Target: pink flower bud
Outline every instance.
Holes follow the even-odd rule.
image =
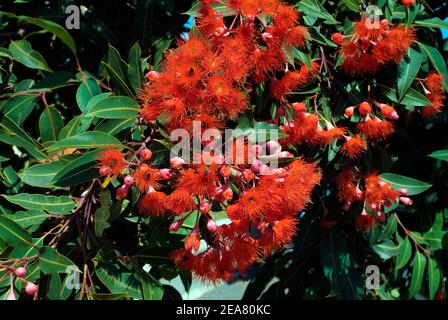
[[[185,162],[182,158],[178,157],[174,157],[170,159],[170,164],[171,168],[175,170],[179,168],[183,165],[185,164]]]
[[[219,37],[227,33],[227,28],[225,27],[219,27],[217,28],[216,28],[214,33],[215,35],[215,36]]]
[[[160,178],[163,180],[170,180],[172,176],[172,173],[170,169],[164,168],[165,169],[161,169],[158,171],[160,175]]]
[[[130,186],[132,186],[133,185],[135,181],[133,176],[129,175],[127,175],[124,179],[124,181],[125,185]]]
[[[231,188],[227,187],[223,192],[222,194],[225,200],[230,201],[233,199],[233,192]]]
[[[272,172],[270,168],[265,164],[262,164],[259,171],[260,175],[268,175],[272,174]]]
[[[251,170],[255,173],[259,173],[260,169],[262,165],[262,162],[258,160],[255,160],[251,165]]]
[[[15,270],[15,275],[20,278],[22,278],[27,274],[27,270],[23,267],[20,267]]]
[[[410,193],[409,192],[406,188],[402,188],[397,191],[402,195],[406,196]]]
[[[214,233],[217,231],[218,227],[218,225],[216,223],[213,219],[209,219],[207,223],[207,228],[209,232]]]
[[[354,111],[354,107],[352,106],[353,107],[349,107],[345,109],[345,116],[346,118],[350,118],[353,115]]]
[[[143,149],[139,152],[140,158],[146,161],[151,159],[152,155],[152,151],[146,148]]]
[[[155,81],[160,78],[160,73],[156,71],[150,71],[146,74],[146,78],[150,81],[152,82]]]
[[[208,201],[205,201],[201,202],[201,203],[199,207],[200,212],[203,214],[209,214],[207,213],[211,210],[211,206],[209,202]]]
[[[175,232],[179,230],[182,226],[184,221],[182,220],[177,220],[170,224],[169,229],[169,231],[171,231]]]
[[[25,290],[28,295],[33,296],[34,296],[37,291],[38,287],[33,283],[31,282],[27,282],[26,285]]]
[[[255,20],[255,16],[250,14],[246,15],[245,18],[246,22],[250,24],[254,22]]]
[[[268,32],[263,32],[265,33],[261,33],[263,34],[261,35],[264,42],[267,42],[273,39],[273,35],[272,34]]]
[[[286,151],[281,151],[283,152],[280,152],[277,154],[278,158],[286,158],[293,157],[293,156],[290,152]]]
[[[128,194],[129,188],[129,186],[125,184],[124,184],[117,189],[116,194],[116,199],[118,200],[122,200],[126,198]]]
[[[413,202],[410,198],[406,197],[399,197],[399,201],[406,206],[410,206],[414,203]]]
[[[112,171],[110,167],[106,166],[102,166],[99,170],[100,175],[103,176],[108,176]]]

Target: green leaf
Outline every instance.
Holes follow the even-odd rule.
[[[41,271],[46,274],[54,274],[76,272],[80,272],[79,268],[74,264],[71,260],[59,253],[51,247],[45,246],[40,248],[39,253],[39,267]]]
[[[38,187],[47,188],[53,188],[52,183],[53,179],[58,172],[63,168],[64,164],[60,161],[56,161],[44,164],[39,164],[32,166],[28,168],[21,174],[21,178],[23,182],[29,185]]]
[[[66,187],[76,185],[90,181],[99,175],[97,164],[98,150],[93,150],[95,151],[87,152],[80,157],[72,161],[66,165],[57,173],[53,179],[53,184],[60,187]]]
[[[110,211],[108,207],[102,206],[95,211],[94,220],[94,226],[95,234],[97,237],[101,237],[105,229],[111,225],[107,222],[110,216]]]
[[[409,296],[410,298],[415,297],[416,294],[420,292],[422,285],[423,278],[425,271],[427,260],[426,261],[426,256],[421,253],[418,251],[416,251],[413,261],[413,268],[410,285],[409,290]]]
[[[437,261],[431,258],[428,258],[428,272],[429,294],[429,300],[433,300],[437,292],[440,285],[441,277],[441,271]]]
[[[358,0],[343,0],[343,1],[347,8],[351,10],[351,11],[358,12],[360,11],[359,4]]]
[[[28,258],[35,255],[38,255],[39,248],[43,245],[44,236],[39,238],[34,238],[33,237],[32,242],[35,246],[18,247],[14,248],[13,252],[12,250],[10,257],[18,259]],[[27,232],[31,233],[30,231]],[[38,277],[38,275],[35,276]]]
[[[400,102],[397,97],[397,89],[389,87],[385,85],[379,84],[379,87],[384,95],[392,101],[392,102],[399,103],[402,105],[409,106],[421,107],[426,106],[432,104],[425,95],[424,95],[410,87]]]
[[[59,25],[51,21],[38,18],[34,18],[26,16],[17,16],[11,13],[5,13],[10,17],[14,17],[24,21],[35,25],[52,33],[68,46],[73,53],[76,54],[76,46],[75,42],[66,29]]]
[[[448,89],[448,70],[446,62],[439,50],[434,47],[423,44],[424,43],[417,42],[417,43],[422,50],[422,51],[426,53],[427,56],[437,71],[444,76],[444,83],[445,89]]]
[[[386,240],[373,246],[373,250],[384,260],[387,260],[394,256],[398,255],[399,254],[401,249],[401,245],[396,245],[389,239]]]
[[[48,156],[42,151],[43,147],[39,143],[32,138],[16,123],[7,116],[3,115],[0,115],[0,141],[5,143],[22,147],[32,156],[36,159],[39,160],[45,159]]]
[[[137,101],[131,98],[123,96],[112,96],[101,100],[91,108],[90,113],[94,116],[99,118],[114,119],[120,119],[135,118],[140,110],[140,107]]]
[[[403,188],[407,189],[410,195],[416,195],[421,193],[429,189],[432,185],[415,179],[403,176],[390,173],[384,173],[379,176],[383,181],[391,185],[393,189],[399,189]]]
[[[77,134],[82,132],[79,132],[82,127],[82,122],[83,118],[82,115],[81,115],[73,117],[64,127],[63,127],[59,133],[58,140],[62,140],[63,139]]]
[[[415,25],[422,27],[437,28],[448,29],[448,22],[444,21],[437,17],[433,17],[435,18],[431,18],[423,20],[417,20],[415,21]]]
[[[95,268],[95,272],[98,278],[110,291],[113,294],[126,292],[129,296],[135,299],[142,299],[142,285],[131,273],[127,272],[123,272],[116,267],[115,265],[103,263],[98,263]]]
[[[104,132],[110,135],[115,135],[119,133],[128,128],[131,128],[134,124],[136,120],[137,119],[131,118],[127,119],[116,119],[106,120],[100,123],[94,130]]]
[[[12,166],[9,166],[5,167],[2,173],[4,178],[3,184],[9,188],[14,188],[14,192],[15,190],[17,192],[16,188],[15,188],[20,179],[17,173],[13,168]]]
[[[412,254],[412,248],[411,243],[409,239],[410,238],[406,236],[401,246],[401,251],[399,255],[397,256],[396,261],[396,265],[395,270],[398,270],[406,266],[410,259]]]
[[[338,23],[330,13],[316,0],[301,0],[298,4],[299,10],[305,13],[310,13],[315,15],[319,17],[332,24],[334,24]]]
[[[212,6],[216,11],[220,13],[224,16],[232,16],[236,14],[234,10],[223,4],[212,4]],[[183,13],[184,15],[188,15],[194,17],[199,17],[200,15],[199,10],[202,6],[202,2],[196,1],[193,5],[188,11]]]
[[[47,76],[30,88],[33,90],[53,90],[74,85],[78,82],[72,81],[75,77],[74,73],[66,71],[57,71]]]
[[[110,76],[111,76],[112,80],[116,86],[119,93],[126,96],[135,97],[135,95],[129,80],[128,75],[128,68],[126,63],[122,60],[120,55],[118,51],[113,47],[109,45],[108,62],[103,64]]]
[[[93,107],[95,105],[100,101],[112,95],[112,93],[106,92],[107,93],[102,93],[95,96],[91,99],[89,101],[87,105],[87,107],[85,113],[88,114],[90,113],[90,111]]]
[[[140,58],[141,54],[141,50],[138,42],[136,42],[130,50],[129,55],[129,64],[128,75],[132,86],[135,92],[138,92],[142,86],[144,82],[144,77],[141,60]]]
[[[55,107],[51,106],[47,106],[43,111],[39,119],[39,128],[40,134],[42,141],[46,142],[50,142],[57,141],[60,132],[64,125],[62,117],[59,111]]]
[[[311,58],[310,56],[299,49],[295,48],[297,47],[292,47],[292,54],[294,58],[299,59],[299,61],[300,61],[309,68],[312,69]]]
[[[79,109],[80,107],[81,112],[86,114],[88,112],[87,107],[88,103],[93,97],[98,95],[101,94],[101,90],[96,81],[92,79],[83,79],[83,80],[76,93],[76,99]]]
[[[47,215],[44,211],[38,210],[30,210],[28,211],[20,211],[10,215],[6,215],[8,216],[6,217],[15,222],[24,228],[28,228],[34,225],[38,225],[37,226],[41,224],[48,218],[48,213]]]
[[[14,247],[33,247],[32,239],[30,234],[17,223],[7,218],[0,214],[0,237],[7,243]]]
[[[397,81],[398,95],[400,102],[408,90],[410,86],[414,80],[420,69],[423,58],[421,53],[411,48],[408,51],[408,59],[406,58],[402,59],[402,62],[398,66],[398,77]]]
[[[36,104],[35,103],[37,95],[33,94],[25,94],[21,95],[15,96],[10,99],[2,106],[1,111],[3,114],[11,118],[15,122],[19,125],[22,125],[23,123],[34,109]]]
[[[50,282],[48,288],[47,295],[48,299],[53,300],[60,300],[60,295],[58,294],[62,291],[61,287],[62,289],[61,278],[60,280],[59,274],[53,274],[51,277]]]
[[[396,232],[397,228],[397,219],[396,214],[391,214],[388,219],[387,224],[383,232],[386,239],[391,237]]]
[[[142,282],[143,296],[144,300],[162,300],[162,299],[164,292],[164,288],[160,284],[149,277],[142,276]]]
[[[448,161],[448,150],[439,150],[434,152],[427,156],[444,161]]]
[[[423,239],[429,244],[430,248],[432,251],[436,251],[442,249],[444,245],[444,237],[445,237],[447,233],[446,231],[438,230],[433,230],[435,231],[430,231],[426,233],[423,235]]]
[[[47,151],[53,151],[59,149],[69,148],[80,149],[85,149],[104,148],[110,146],[114,146],[121,147],[121,142],[114,137],[103,132],[91,131],[68,137],[63,139],[53,144],[46,148]]]
[[[51,68],[48,65],[45,60],[40,53],[34,50],[31,45],[27,40],[19,40],[15,41],[11,41],[10,46],[9,44],[9,49],[13,58],[24,65],[32,69],[37,69],[46,71],[53,72]]]
[[[57,196],[37,194],[33,194],[21,193],[22,194],[10,195],[2,195],[6,200],[22,207],[29,210],[44,210],[50,213],[59,214],[67,214],[71,212],[75,207],[75,203],[71,197],[65,196]]]

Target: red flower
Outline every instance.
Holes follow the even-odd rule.
[[[365,141],[358,135],[355,135],[350,137],[346,137],[346,141],[344,145],[340,148],[341,153],[352,159],[358,158],[360,156],[364,153],[367,147],[367,145]]]
[[[388,24],[380,23],[378,27],[374,25],[366,16],[354,24],[355,35],[351,36],[335,36],[334,40],[341,43],[341,50],[344,57],[343,68],[347,73],[360,75],[372,73],[377,73],[381,67],[390,62],[399,63],[405,54],[407,50],[415,41],[415,31],[411,28],[400,26],[390,28]]]
[[[151,188],[156,190],[160,188],[160,184],[158,183],[161,179],[158,169],[149,166],[145,164],[141,164],[134,172],[134,176],[135,183],[141,192],[147,193],[151,191]]]
[[[441,112],[444,105],[445,96],[443,86],[443,76],[439,74],[435,73],[431,73],[427,76],[426,83],[426,87],[429,91],[427,92],[426,97],[431,101],[431,105],[423,107],[421,112],[423,117],[428,117],[433,116]]]
[[[144,216],[160,216],[166,212],[168,208],[167,207],[167,195],[162,192],[154,191],[147,194],[140,200],[139,205],[140,214]]]
[[[121,176],[122,172],[126,167],[126,162],[124,157],[122,153],[116,148],[111,147],[106,149],[99,152],[98,160],[100,163],[99,167],[104,167],[109,169],[108,172],[113,176]]]
[[[372,119],[369,115],[365,120],[358,123],[357,127],[360,132],[364,134],[364,135],[368,140],[379,141],[384,140],[391,136],[395,130],[393,123],[388,121],[384,121],[376,117]]]
[[[168,203],[167,205],[170,210],[175,214],[180,215],[186,212],[190,212],[195,209],[195,204],[189,192],[185,190],[176,190],[171,194],[169,195],[168,199]]]
[[[193,168],[187,170],[182,173],[175,187],[178,190],[183,190],[188,192],[192,195],[201,196],[205,196],[210,199],[214,194],[216,189],[217,173],[217,169],[216,165],[207,166],[202,164],[203,165],[198,165]]]

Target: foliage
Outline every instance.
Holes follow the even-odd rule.
[[[176,265],[170,257],[173,251],[183,247],[185,238],[199,219],[199,214],[189,216],[178,231],[168,230],[173,219],[141,215],[138,208],[140,194],[136,188],[120,197],[121,177],[101,177],[98,162],[103,149],[126,150],[133,144],[140,146],[142,135],[151,137],[156,129],[158,138],[151,140],[152,164],[163,168],[169,166],[169,144],[165,125],[159,118],[154,126],[141,118],[141,89],[148,87],[147,71],[160,71],[164,51],[175,46],[189,15],[199,17],[200,3],[168,0],[88,1],[81,19],[81,30],[65,30],[65,7],[78,1],[50,1],[47,5],[32,0],[0,5],[0,31],[4,36],[0,42],[0,172],[1,176],[0,221],[0,299],[11,298],[11,283],[16,297],[42,299],[179,299],[178,291],[162,282],[179,276],[188,291],[192,274]],[[415,31],[417,41],[396,61],[367,74],[347,71],[336,34],[353,35],[353,24],[367,8],[367,1],[347,1],[290,0],[301,13],[300,23],[309,29],[305,46],[292,46],[285,51],[290,65],[311,67],[317,62],[320,67],[316,79],[276,99],[271,96],[268,82],[253,84],[249,109],[228,121],[228,125],[249,130],[277,127],[282,120],[302,111],[301,102],[310,113],[319,113],[321,127],[329,130],[328,123],[339,128],[347,128],[344,135],[354,137],[359,130],[355,129],[362,118],[357,109],[346,110],[370,99],[380,118],[393,121],[395,132],[384,139],[368,139],[360,155],[342,151],[344,138],[340,135],[323,144],[300,140],[292,130],[282,137],[293,155],[318,164],[323,176],[300,220],[297,235],[292,242],[236,276],[250,282],[243,299],[444,299],[447,269],[447,195],[448,155],[447,114],[445,109],[424,118],[421,111],[435,101],[426,90],[428,75],[434,72],[443,76],[444,91],[448,88],[447,41],[441,38],[440,28],[448,28],[440,1],[417,1],[414,6],[406,7],[396,0],[373,1],[391,25],[403,24]],[[341,201],[339,175],[349,167],[364,190],[371,173],[378,173],[381,183],[393,188],[393,201],[380,213],[358,201]],[[368,265],[378,265],[381,272],[381,287],[368,291],[364,282]],[[215,9],[225,14],[227,27],[232,23],[233,15],[226,6],[215,4]],[[215,219],[225,215],[225,208],[214,203],[211,210]],[[393,107],[400,119],[374,105],[373,101]],[[19,266],[26,266],[26,276],[12,276]],[[368,225],[360,220],[365,211],[370,218]],[[37,294],[26,283],[38,283]],[[80,271],[80,287],[72,276]]]

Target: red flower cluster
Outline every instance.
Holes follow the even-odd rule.
[[[344,36],[338,33],[332,35],[332,40],[341,46],[341,52],[344,58],[342,67],[347,73],[359,75],[363,75],[378,72],[382,66],[390,62],[399,63],[409,47],[413,44],[415,37],[415,30],[402,26],[396,26],[390,27],[388,20],[385,19],[378,22],[372,19],[365,17],[354,24],[354,34]]]
[[[427,77],[425,83],[426,87],[425,92],[428,99],[432,104],[428,106],[423,107],[421,112],[424,117],[428,117],[433,116],[441,112],[444,105],[445,96],[444,92],[443,83],[443,76],[437,73],[430,73]]]
[[[297,104],[293,104],[296,114],[292,121],[288,122],[282,129],[283,132],[288,135],[282,142],[294,145],[305,143],[312,146],[322,146],[331,143],[333,140],[342,138],[346,132],[346,128],[340,128],[336,127],[331,123],[325,119],[325,128],[322,127],[320,122],[319,115],[308,113],[306,108],[303,104],[299,104],[304,107],[298,108]]]
[[[148,124],[160,116],[164,117],[169,129],[180,128],[190,129],[194,120],[201,120],[206,128],[222,128],[228,118],[234,118],[248,107],[248,94],[250,87],[249,76],[257,83],[264,82],[273,76],[275,71],[283,71],[288,64],[285,52],[291,46],[301,46],[305,44],[306,29],[298,24],[298,12],[291,6],[285,5],[278,1],[230,1],[229,6],[235,10],[237,14],[229,27],[226,26],[223,16],[211,6],[213,1],[203,0],[197,24],[200,34],[192,34],[188,41],[180,41],[177,49],[171,51],[167,54],[160,73],[152,71],[147,74],[149,82],[138,96],[143,103],[141,115]],[[279,99],[291,91],[304,84],[311,78],[314,71],[302,66],[298,71],[287,71],[283,79],[273,82],[273,96]],[[260,11],[264,15],[257,15]]]
[[[205,160],[215,160],[213,153],[192,154],[195,158],[200,156],[201,164],[186,164],[184,160],[177,157],[170,159],[170,168],[157,168],[151,161],[152,153],[146,146],[150,139],[140,143],[140,149],[122,154],[117,150],[105,150],[99,159],[103,176],[119,176],[126,172],[123,183],[117,190],[117,199],[124,199],[133,187],[142,194],[138,204],[140,215],[147,217],[162,217],[171,221],[169,231],[176,232],[183,228],[186,220],[194,215],[198,217],[184,242],[184,248],[171,253],[177,265],[208,281],[230,280],[236,273],[242,273],[261,258],[287,245],[296,233],[297,215],[309,203],[311,192],[321,177],[316,166],[297,159],[288,165],[275,170],[259,161],[250,163],[246,153],[242,164],[223,164]],[[194,119],[202,122],[202,128],[224,129],[228,120],[234,118],[249,107],[249,94],[252,84],[269,80],[272,97],[286,103],[286,95],[310,81],[318,71],[319,65],[312,61],[312,68],[303,66],[291,71],[286,53],[294,46],[304,46],[307,33],[305,28],[298,25],[298,13],[293,7],[276,0],[229,1],[228,6],[236,13],[233,20],[225,21],[223,15],[214,9],[211,0],[203,0],[197,21],[198,33],[191,34],[189,41],[180,41],[178,48],[167,53],[161,72],[150,71],[147,75],[148,82],[139,95],[143,107],[140,114],[148,125],[159,118],[170,130],[181,128],[191,131]],[[331,127],[329,122],[325,131],[315,122],[315,129],[320,131],[314,143],[323,144],[342,136],[344,130]],[[226,210],[230,223],[220,225],[213,219],[212,204]],[[291,157],[288,151],[281,152],[281,145],[274,141],[267,141],[265,148],[277,157]],[[261,146],[254,145],[255,154],[259,154]],[[244,150],[249,153],[249,145],[245,145]]]
[[[379,222],[384,222],[386,218],[383,210],[398,201],[405,205],[412,205],[412,200],[407,197],[408,191],[405,189],[393,190],[391,185],[383,181],[377,174],[373,173],[365,177],[363,186],[360,177],[353,170],[345,169],[339,175],[337,180],[338,190],[338,196],[340,201],[344,203],[343,209],[348,211],[354,202],[363,201],[363,210],[356,223],[359,228],[366,231]]]
[[[197,198],[194,209],[190,207],[192,200],[179,201],[169,200],[169,203],[185,203],[185,207],[181,210],[187,213],[172,224],[172,230],[180,228],[184,220],[197,208],[206,219],[208,232],[212,233],[214,239],[208,243],[203,251],[197,252],[200,246],[200,227],[196,225],[185,243],[185,248],[174,252],[173,257],[180,266],[191,271],[198,277],[211,281],[215,281],[223,279],[230,280],[234,271],[243,272],[254,262],[259,258],[259,254],[268,255],[274,250],[281,248],[288,244],[296,233],[297,215],[308,203],[311,191],[321,178],[314,163],[308,164],[301,160],[296,160],[290,166],[278,169],[271,175],[262,176],[255,172],[253,167],[251,176],[246,173],[250,169],[233,168],[237,173],[233,176],[226,177],[221,174],[226,170],[213,170],[218,168],[208,168],[210,174],[205,177],[204,172],[205,168],[180,170],[178,179],[179,189],[168,198],[177,198],[176,192],[181,192],[185,186],[185,196]],[[232,223],[217,227],[208,212],[210,206],[206,204],[216,201],[227,207],[227,214]],[[238,194],[233,194],[230,187],[233,183],[242,185]],[[188,207],[190,211],[184,209]]]
[[[306,106],[302,103],[293,103],[292,107],[295,113],[293,120],[287,123],[281,128],[287,136],[282,142],[296,145],[305,143],[311,146],[322,146],[331,143],[332,141],[344,138],[345,142],[341,147],[340,152],[344,155],[352,159],[357,158],[363,154],[367,148],[367,144],[365,140],[380,141],[388,138],[394,131],[394,124],[386,119],[395,120],[399,118],[397,111],[391,106],[373,101],[384,120],[375,115],[372,107],[369,102],[363,102],[356,106],[348,107],[345,111],[345,116],[348,118],[352,117],[356,109],[363,118],[357,125],[358,134],[350,135],[346,135],[348,130],[346,128],[338,127],[324,119],[325,128],[323,128],[318,115],[307,112]]]
[[[190,234],[186,237],[184,247],[173,253],[173,258],[181,267],[189,270],[204,280],[215,281],[223,279],[231,280],[233,272],[243,272],[262,256],[267,256],[274,250],[282,248],[288,244],[296,233],[297,215],[309,202],[311,192],[320,179],[320,175],[315,164],[310,164],[298,159],[283,168],[271,169],[260,162],[239,165],[217,164],[186,165],[173,158],[171,162],[171,169],[165,168],[159,169],[151,165],[151,158],[147,156],[149,150],[143,147],[138,152],[122,154],[117,150],[109,149],[102,152],[100,173],[105,176],[116,175],[127,172],[122,185],[117,190],[117,198],[122,199],[127,196],[131,188],[135,188],[143,194],[138,204],[141,215],[174,219],[169,228],[174,232],[180,229],[188,217],[196,213],[198,218]],[[210,211],[212,202],[225,208],[231,223],[219,226],[214,220]],[[205,248],[200,251],[201,238],[206,239]],[[273,141],[267,143],[268,148],[278,148]],[[135,162],[125,161],[124,156],[128,156]],[[106,171],[101,170],[107,164],[110,169]],[[269,171],[270,175],[264,175]]]

